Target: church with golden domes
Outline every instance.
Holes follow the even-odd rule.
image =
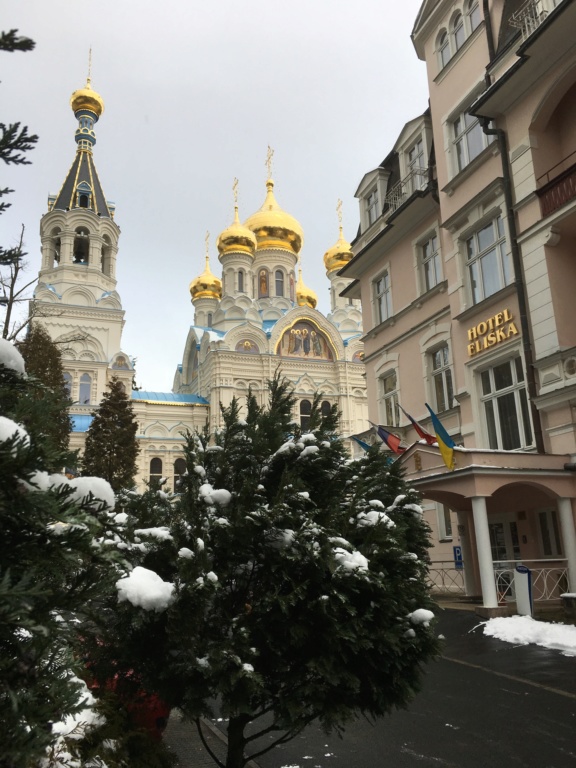
[[[171,393],[131,391],[134,369],[129,353],[122,348],[123,309],[115,277],[120,231],[115,221],[115,206],[106,199],[94,164],[95,126],[105,107],[102,99],[92,88],[89,78],[85,87],[74,92],[70,103],[77,121],[75,158],[58,194],[48,196],[48,211],[41,219],[42,260],[35,300],[41,322],[63,351],[65,376],[73,404],[71,411],[74,427],[70,446],[82,450],[86,430],[112,376],[120,379],[132,398],[139,427],[139,486],[151,478],[165,477],[172,488],[184,470],[182,433],[209,424],[213,428],[220,424],[220,405],[228,406],[234,397],[243,401],[250,388],[262,405],[267,401],[267,383],[278,369],[293,384],[296,401],[294,420],[306,428],[315,392],[322,393],[324,409],[335,403],[341,412],[341,430],[345,437],[365,431],[367,407],[364,373],[360,302],[340,296],[350,281],[338,276],[339,270],[352,259],[351,245],[344,239],[341,220],[338,240],[323,256],[330,288],[331,310],[326,317],[316,309],[317,296],[304,282],[300,260],[305,236],[298,221],[278,205],[271,173],[271,150],[268,154],[268,177],[263,205],[241,224],[237,200],[237,180],[234,184],[234,213],[232,223],[217,238],[219,268],[212,264],[207,235],[204,270],[189,283],[193,316]]]

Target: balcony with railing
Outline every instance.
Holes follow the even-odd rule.
[[[527,0],[517,11],[512,14],[509,22],[512,27],[520,29],[523,42],[531,36],[541,25],[545,21],[549,14],[563,0]]]
[[[576,151],[574,151],[537,179],[537,188],[536,193],[540,200],[541,214],[543,219],[562,207],[567,203],[576,199]]]
[[[390,189],[385,198],[385,207],[384,205],[385,217],[396,211],[415,191],[426,189],[428,183],[428,169],[419,167],[412,169],[408,175],[402,179]]]

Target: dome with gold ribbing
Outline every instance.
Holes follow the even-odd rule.
[[[238,180],[234,179],[233,189],[235,202],[234,211],[234,222],[220,234],[217,240],[217,248],[220,255],[224,255],[228,253],[235,252],[246,253],[253,256],[257,246],[257,239],[253,232],[245,226],[240,223],[238,212],[237,190],[238,186]]]
[[[325,253],[323,258],[326,272],[329,273],[342,269],[354,256],[351,245],[343,236],[342,215],[342,201],[338,199],[337,210],[339,222],[339,238],[335,245],[328,249]]]
[[[222,296],[222,283],[220,279],[212,273],[209,263],[208,242],[209,236],[207,233],[206,242],[205,269],[203,273],[191,281],[189,288],[191,296],[193,301],[202,298],[206,298],[219,300]]]
[[[296,301],[299,306],[306,306],[313,309],[317,307],[318,299],[317,294],[310,288],[305,285],[303,281],[301,267],[299,267],[299,275],[296,287]]]
[[[83,88],[77,90],[71,95],[70,104],[74,113],[81,111],[88,111],[94,114],[98,119],[104,111],[104,102],[101,96],[91,88],[91,82],[88,76],[86,84]]]
[[[270,177],[266,183],[267,191],[266,198],[262,207],[244,222],[244,226],[250,229],[256,235],[258,249],[273,248],[288,250],[295,254],[299,253],[303,244],[303,231],[298,221],[279,206],[274,195],[274,182]]]

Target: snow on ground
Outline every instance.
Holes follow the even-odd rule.
[[[518,645],[536,644],[546,648],[560,650],[565,656],[576,656],[576,626],[537,621],[527,616],[496,617],[484,623],[484,634],[500,640]]]

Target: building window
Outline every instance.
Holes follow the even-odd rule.
[[[156,487],[159,483],[162,478],[162,473],[163,467],[162,460],[157,457],[150,460],[149,469],[149,483],[151,487]]]
[[[427,291],[437,285],[441,280],[441,274],[440,255],[437,235],[434,235],[421,245],[421,256],[424,279],[425,290]]]
[[[275,289],[277,297],[284,297],[284,273],[280,270],[276,270],[275,275]]]
[[[539,512],[538,517],[540,533],[542,544],[542,551],[545,557],[562,557],[562,552],[560,534],[557,512],[555,508],[550,510]]]
[[[481,21],[481,16],[479,4],[478,0],[470,0],[467,6],[467,14],[470,31],[471,34],[479,25]]]
[[[483,130],[478,119],[465,112],[463,112],[452,121],[453,141],[456,152],[456,160],[457,170],[461,171],[473,160],[492,142],[494,137],[486,135]]]
[[[383,322],[391,316],[391,301],[390,280],[388,271],[385,271],[378,279],[374,281],[374,299],[376,307],[376,315],[378,324]]]
[[[302,400],[300,403],[300,424],[302,432],[307,432],[309,428],[310,420],[310,416],[312,408],[311,402],[308,400]]]
[[[245,275],[244,270],[240,269],[238,272],[238,291],[241,293],[245,292]]]
[[[482,399],[489,446],[492,449],[511,450],[529,447],[533,441],[522,361],[518,355],[517,357],[481,372]]]
[[[374,189],[366,198],[366,206],[369,226],[375,222],[379,216],[378,190]]]
[[[445,541],[452,540],[453,535],[452,528],[451,513],[449,508],[442,504],[438,504],[437,507],[438,531],[440,541]]]
[[[449,352],[448,345],[443,345],[431,354],[432,362],[432,378],[434,393],[434,400],[437,412],[442,412],[448,410],[452,407],[453,399],[453,389],[452,374],[449,362]]]
[[[184,476],[186,473],[186,461],[182,458],[177,458],[174,463],[174,484],[173,488],[175,493],[181,492],[182,481]]]
[[[70,373],[66,372],[63,374],[64,388],[68,398],[71,399],[72,387],[72,377]]]
[[[207,314],[207,327],[210,328],[212,327],[213,321],[213,313],[209,312]]]
[[[390,372],[380,378],[380,411],[383,422],[386,426],[399,426],[400,421],[399,414],[397,384],[397,377],[396,372]]]
[[[439,36],[437,45],[440,68],[441,69],[445,67],[451,58],[449,37],[446,31],[442,31]]]
[[[79,403],[82,405],[90,403],[91,399],[91,393],[92,379],[90,375],[85,373],[80,376],[79,393]]]
[[[330,402],[325,400],[321,402],[321,415],[323,419],[328,417],[331,413],[331,409],[332,407]]]
[[[464,24],[464,19],[461,13],[456,13],[458,14],[454,17],[452,31],[453,31],[454,45],[456,51],[460,49],[464,42],[466,38]]]
[[[498,216],[466,240],[466,252],[471,294],[473,303],[475,304],[490,296],[512,282],[512,273],[509,256],[506,250],[506,241],[503,220]]]
[[[427,183],[426,174],[426,166],[423,141],[420,138],[410,149],[407,154],[408,158],[408,171],[409,175],[408,188],[410,194],[425,187]]]

